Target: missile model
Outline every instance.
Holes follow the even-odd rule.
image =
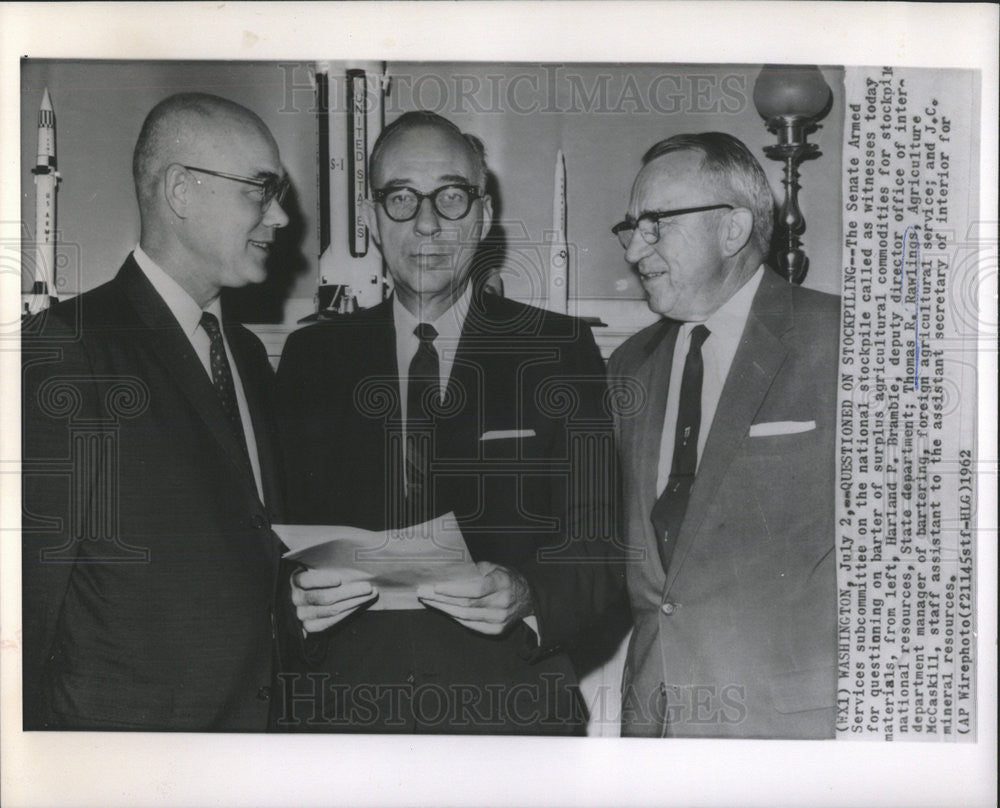
[[[552,239],[550,249],[548,295],[548,308],[552,311],[565,314],[568,310],[569,257],[567,236],[566,164],[561,148],[557,153],[554,179]]]
[[[33,284],[26,302],[27,314],[35,314],[47,308],[52,303],[57,301],[55,277],[55,246],[56,190],[60,175],[57,170],[55,143],[55,120],[49,92],[46,87],[40,106],[38,121],[38,142],[36,164],[32,170],[36,192],[35,260],[33,270]]]
[[[384,101],[388,81],[384,62],[338,62],[317,62],[315,69],[319,142],[319,214],[320,238],[318,311],[300,320],[306,322],[373,306],[385,298],[387,283],[380,253],[371,247],[362,205],[369,192],[367,161],[370,150],[384,124]]]

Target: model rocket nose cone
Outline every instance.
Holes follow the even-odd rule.
[[[40,108],[42,110],[52,111],[51,100],[47,86],[44,90],[43,97]]]

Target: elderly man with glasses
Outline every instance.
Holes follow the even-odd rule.
[[[612,355],[609,372],[613,384],[639,386],[647,393],[644,410],[616,416],[625,506],[625,539],[629,552],[627,583],[635,626],[624,669],[622,729],[624,735],[665,736],[820,738],[833,736],[837,654],[834,540],[834,446],[839,322],[839,299],[786,283],[764,263],[772,233],[773,197],[761,166],[740,141],[722,133],[671,136],[648,150],[633,186],[627,219],[612,228],[639,275],[651,309],[664,319],[633,336]]]
[[[271,369],[260,341],[245,328],[222,320],[220,290],[263,281],[275,233],[289,222],[280,200],[287,185],[274,138],[257,115],[225,98],[188,92],[166,98],[147,115],[134,150],[133,172],[141,223],[139,243],[112,280],[27,321],[23,327],[24,439],[23,599],[25,728],[106,730],[261,731],[267,728],[275,652],[274,596],[281,546],[269,526],[280,505]]]
[[[377,530],[406,526],[454,512],[479,575],[442,581],[421,592],[421,609],[382,610],[378,588],[349,570],[298,570],[291,575],[291,593],[305,636],[303,675],[289,675],[280,725],[300,731],[575,734],[585,722],[566,648],[593,623],[623,585],[611,510],[614,487],[613,448],[603,363],[587,324],[473,289],[470,279],[476,251],[493,220],[482,143],[434,113],[414,112],[401,116],[381,133],[371,153],[372,198],[366,205],[367,222],[394,283],[393,297],[372,308],[292,334],[279,367],[279,405],[293,519],[304,524],[346,524]]]

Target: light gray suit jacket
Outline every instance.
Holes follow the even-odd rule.
[[[660,321],[633,336],[614,353],[609,364],[612,385],[629,392],[615,417],[624,485],[625,535],[630,552],[627,579],[635,625],[623,678],[622,735],[806,738],[832,737],[834,730],[836,631],[834,532],[834,454],[840,299],[788,284],[766,269],[712,422],[669,571],[664,573],[650,516],[657,494],[655,486],[671,359],[679,324]]]

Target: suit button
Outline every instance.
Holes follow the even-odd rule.
[[[269,701],[271,693],[271,688],[268,686],[261,686],[258,691],[256,695],[258,700],[263,701]]]
[[[267,523],[265,518],[260,514],[254,514],[252,521],[253,527],[257,529],[263,529]]]
[[[672,615],[676,609],[676,605],[673,603],[668,601],[661,605],[661,611],[666,615]]]

